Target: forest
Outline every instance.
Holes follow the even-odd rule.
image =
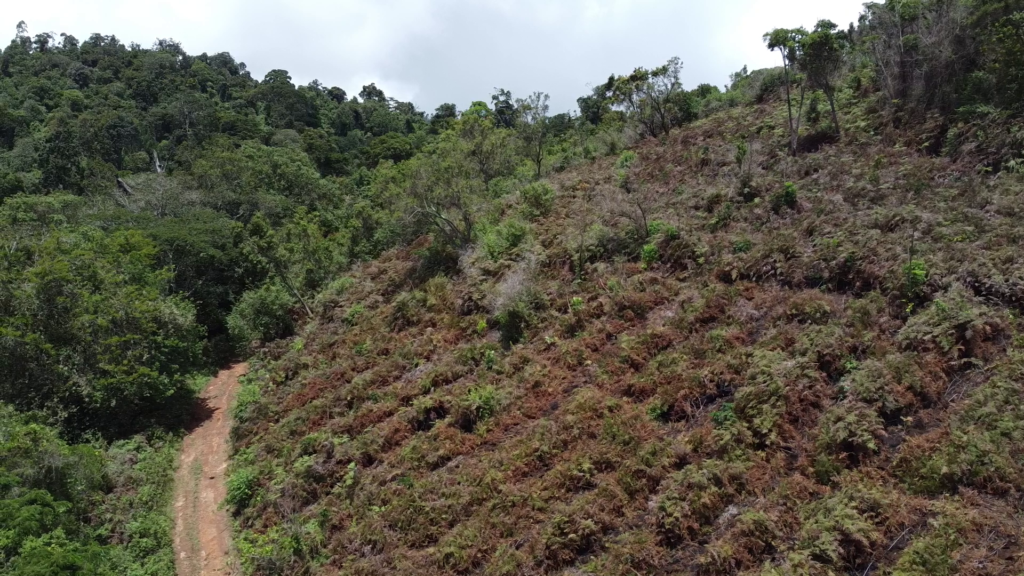
[[[1024,324],[1024,212],[1024,3],[1019,0],[890,0],[866,4],[858,23],[765,31],[778,68],[731,73],[728,86],[682,86],[683,58],[597,78],[572,112],[552,113],[545,92],[515,95],[502,87],[465,107],[445,103],[431,113],[389,97],[373,83],[353,93],[315,81],[298,87],[284,69],[257,79],[228,53],[191,55],[175,40],[161,38],[148,48],[110,36],[34,33],[23,22],[0,58],[0,575],[174,575],[170,487],[198,393],[217,368],[237,359],[252,363],[235,407],[228,498],[239,570],[246,574],[581,574],[634,575],[1003,574],[1024,572]]]

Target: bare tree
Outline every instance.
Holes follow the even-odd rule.
[[[953,91],[957,79],[964,75],[977,48],[971,35],[965,33],[968,25],[970,5],[962,2],[917,2],[909,0],[889,0],[883,3],[873,2],[865,5],[866,11],[861,20],[861,29],[878,77],[889,101],[919,107],[935,106],[947,108],[953,105]]]

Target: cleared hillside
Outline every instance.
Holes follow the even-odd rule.
[[[1020,175],[991,175],[965,154],[955,161],[927,153],[926,139],[873,133],[870,108],[852,99],[842,105],[849,129],[841,143],[805,141],[802,155],[789,157],[784,104],[731,109],[636,146],[634,154],[602,159],[551,176],[556,194],[550,211],[531,194],[513,194],[490,216],[491,231],[454,265],[439,264],[428,238],[357,267],[313,304],[316,317],[298,336],[264,348],[240,396],[230,496],[241,528],[237,543],[244,566],[254,574],[898,574],[1008,574],[1022,571],[1020,490],[1024,489],[1024,351],[1019,315],[1024,298]]]

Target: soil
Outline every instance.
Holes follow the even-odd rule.
[[[247,364],[237,364],[219,373],[207,386],[200,396],[191,428],[184,441],[175,482],[175,522],[174,545],[178,576],[224,576],[237,574],[236,563],[232,556],[230,520],[222,505],[226,495],[226,475],[229,458],[230,410],[239,386],[238,378],[247,372]]]

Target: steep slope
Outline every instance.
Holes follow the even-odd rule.
[[[266,348],[239,396],[233,480],[242,566],[252,574],[747,574],[1004,574],[1022,571],[1020,492],[1024,487],[1024,360],[1018,315],[1024,301],[1020,177],[1006,173],[994,178],[877,135],[853,112],[845,139],[794,158],[785,155],[784,108],[763,106],[729,110],[637,147],[635,156],[605,159],[555,175],[555,207],[514,233],[487,237],[453,269],[437,269],[427,240],[359,267],[318,299],[317,317],[299,337]],[[494,221],[511,222],[525,211],[523,197],[509,197]]]

